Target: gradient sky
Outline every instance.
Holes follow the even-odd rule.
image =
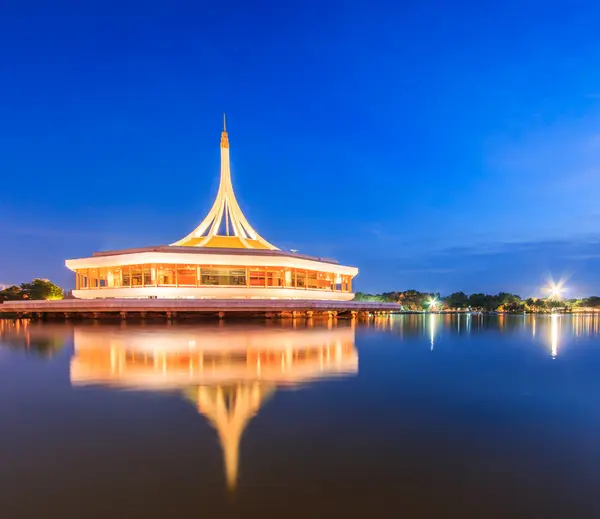
[[[600,3],[593,1],[423,1],[418,2],[338,1],[117,2],[89,0],[85,2],[3,0],[0,13],[0,284],[16,283],[43,276],[71,288],[74,276],[64,266],[64,259],[90,255],[93,251],[170,243],[191,232],[209,210],[217,190],[222,110],[227,111],[234,185],[241,205],[250,222],[265,238],[282,248],[338,259],[361,269],[355,285],[358,290],[510,291],[536,296],[548,276],[569,278],[570,295],[600,293]]]

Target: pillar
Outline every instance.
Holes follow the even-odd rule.
[[[123,311],[121,311],[120,314],[120,316],[122,320],[126,320],[127,318],[127,312]]]
[[[147,312],[140,312],[140,315],[141,319],[146,319],[147,315]]]
[[[307,311],[305,312],[305,316],[308,320],[309,319],[313,317],[313,311]]]
[[[223,311],[219,312],[218,313],[218,317],[221,321],[222,318],[223,320],[225,316],[225,312],[221,312]]]

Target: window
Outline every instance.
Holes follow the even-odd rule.
[[[131,285],[131,267],[127,266],[125,266],[121,268],[122,276],[122,286],[125,287],[130,287]]]
[[[318,279],[318,273],[315,271],[307,271],[306,274],[306,287],[309,288],[316,289],[314,288],[319,288]]]
[[[177,284],[180,286],[196,286],[196,266],[192,265],[181,265],[177,267]]]
[[[249,269],[249,285],[252,287],[265,287],[266,279],[266,274],[264,270],[256,268],[252,268],[254,269]]]
[[[266,273],[267,287],[283,287],[283,277],[284,273],[281,269],[276,271],[267,271]]]
[[[99,271],[99,286],[100,288],[104,288],[108,286],[107,283],[107,269],[105,268],[100,268]]]
[[[305,288],[306,286],[306,271],[296,270],[296,286],[299,288]]]
[[[137,287],[142,286],[142,265],[134,265],[132,266],[131,267],[131,286],[133,287]]]
[[[152,275],[154,270],[151,265],[143,265],[142,272],[143,270],[143,284],[146,286],[151,286],[155,284],[155,276]]]
[[[123,285],[122,278],[122,269],[119,267],[109,267],[107,270],[107,287],[120,287]]]
[[[98,277],[99,273],[98,268],[92,268],[88,269],[88,278],[89,288],[98,288]]]
[[[333,290],[333,282],[334,278],[333,274],[320,272],[318,274],[318,288],[324,290]]]
[[[175,269],[170,265],[159,265],[158,272],[158,285],[175,285]]]
[[[211,268],[201,268],[201,285],[225,285],[246,286],[246,274],[244,269]]]

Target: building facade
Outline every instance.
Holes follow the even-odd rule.
[[[91,257],[67,260],[65,265],[76,274],[76,289],[72,292],[75,298],[221,298],[348,300],[353,299],[352,280],[358,273],[358,268],[340,265],[337,261],[280,250],[260,236],[249,223],[241,211],[233,190],[230,171],[228,135],[224,124],[221,140],[221,168],[220,183],[215,202],[205,219],[186,237],[170,245],[94,253]]]

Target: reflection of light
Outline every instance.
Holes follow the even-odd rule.
[[[430,339],[430,349],[432,352],[434,348],[435,330],[435,317],[434,313],[429,315]]]
[[[559,315],[554,313],[551,317],[551,348],[552,358],[556,358],[558,351],[558,323]]]
[[[224,327],[219,329],[183,327],[156,328],[150,332],[143,329],[98,328],[81,326],[75,329],[73,337],[75,354],[71,361],[71,385],[97,384],[140,390],[179,390],[216,429],[223,452],[227,485],[234,490],[237,481],[240,443],[248,422],[257,414],[268,398],[278,387],[297,386],[335,377],[353,375],[358,372],[358,354],[355,347],[355,331],[352,327],[313,328],[290,330],[279,328]]]

